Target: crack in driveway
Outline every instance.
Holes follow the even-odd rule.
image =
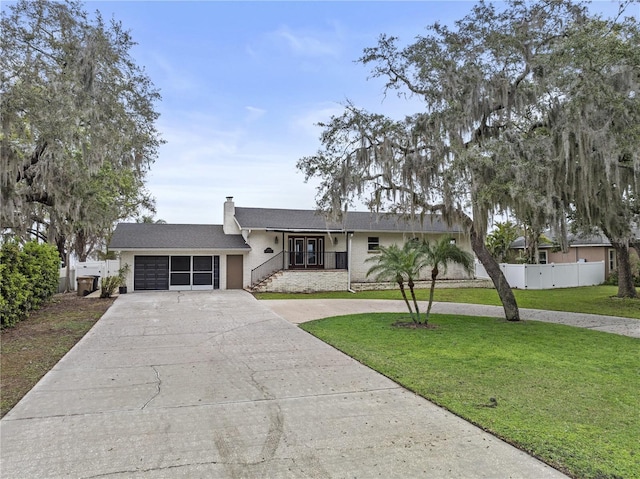
[[[185,467],[214,465],[219,463],[215,461],[210,461],[208,462],[199,462],[183,464],[171,465],[162,467],[158,467],[142,469],[136,469],[120,470],[91,476],[87,476],[83,479],[93,479],[118,475],[140,473],[148,473],[150,472],[177,469]]]
[[[155,373],[156,377],[156,390],[152,397],[143,405],[141,409],[144,410],[150,402],[151,402],[160,394],[162,381],[160,377],[159,372],[156,368],[156,367],[152,365],[151,367]]]

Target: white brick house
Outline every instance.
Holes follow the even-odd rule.
[[[412,238],[434,240],[445,234],[452,235],[463,250],[471,251],[469,240],[461,228],[447,226],[438,215],[427,216],[422,220],[408,221],[398,215],[363,212],[348,212],[341,223],[329,221],[322,215],[312,210],[249,208],[236,207],[231,196],[224,203],[224,225],[197,225],[122,223],[117,226],[110,243],[110,249],[119,252],[122,265],[129,264],[130,272],[127,282],[129,291],[150,290],[176,290],[252,288],[261,290],[294,292],[313,291],[348,290],[355,284],[371,281],[365,275],[370,266],[365,260],[375,254],[378,246],[400,245]],[[467,279],[468,275],[460,267],[452,266],[444,279]]]

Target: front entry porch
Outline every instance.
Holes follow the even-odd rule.
[[[335,251],[338,241],[329,236],[309,235],[287,235],[283,234],[282,241],[287,248],[277,253],[271,258],[251,271],[251,286],[253,290],[268,278],[279,272],[303,272],[316,273],[334,271],[338,270],[345,273],[348,269],[348,251]],[[320,276],[310,276],[309,278],[301,276],[289,276],[290,281],[300,281],[302,290],[307,291],[316,280],[320,281]],[[336,286],[341,285],[344,275],[340,275],[341,279],[337,281]],[[339,290],[347,287],[339,286]],[[345,279],[345,284],[349,281]]]
[[[262,281],[279,271],[286,271],[299,272],[308,271],[312,273],[317,272],[338,270],[347,272],[348,268],[348,255],[346,251],[325,251],[321,254],[316,253],[289,251],[282,251],[251,271],[251,286],[252,288]]]

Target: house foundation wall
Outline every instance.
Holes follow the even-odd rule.
[[[473,280],[437,280],[435,287],[436,289],[443,288],[469,288],[473,287],[478,288],[492,288],[494,287],[491,280],[475,279]],[[352,291],[368,291],[385,290],[398,289],[398,284],[394,282],[352,282],[351,287]],[[431,286],[431,281],[415,281],[415,289],[429,289]]]
[[[311,270],[285,270],[277,273],[255,289],[253,291],[266,292],[301,293],[332,291],[343,291],[347,290],[348,284],[348,273],[344,270],[327,270],[323,271]]]

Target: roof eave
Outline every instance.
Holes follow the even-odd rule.
[[[306,232],[317,233],[346,233],[346,230],[342,229],[322,228],[267,228],[263,231],[272,232],[279,232],[302,233]]]
[[[609,247],[613,246],[609,243],[578,243],[574,244],[570,244],[569,247]]]
[[[250,245],[245,247],[231,247],[227,248],[223,247],[155,247],[110,247],[109,249],[115,252],[133,252],[148,251],[152,252],[165,251],[210,251],[233,252],[247,252],[251,250]]]

